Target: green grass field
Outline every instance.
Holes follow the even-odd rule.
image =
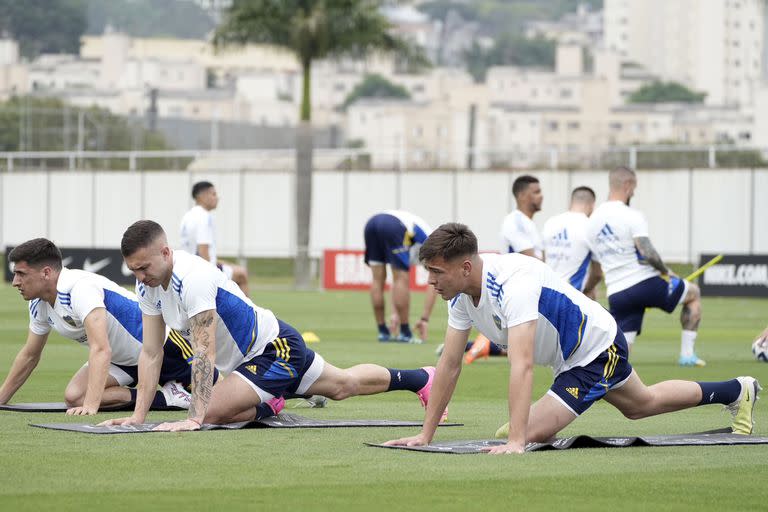
[[[322,429],[96,436],[31,428],[27,423],[68,421],[63,414],[0,413],[0,510],[182,510],[278,509],[283,510],[500,510],[504,509],[539,510],[767,510],[768,497],[760,485],[768,462],[768,446],[647,448],[573,450],[500,457],[481,455],[458,456],[422,454],[365,447],[363,441],[381,441],[417,432],[413,429]],[[679,327],[676,317],[651,312],[631,360],[646,383],[672,378],[715,381],[749,373],[768,383],[768,364],[753,361],[749,343],[768,321],[768,300],[707,299],[697,348],[710,365],[702,369],[678,368],[675,363],[679,347]],[[377,344],[367,294],[351,292],[296,292],[255,290],[253,299],[302,331],[313,330],[322,340],[312,347],[337,366],[347,367],[363,361],[404,368],[435,364],[434,350],[446,325],[446,309],[438,305],[427,345]],[[488,438],[505,419],[506,360],[492,359],[465,367],[450,409],[450,418],[466,425],[438,431],[437,440]],[[731,417],[717,405],[634,422],[627,420],[607,404],[599,403],[563,433],[603,435],[669,434],[707,430],[728,425]],[[13,401],[59,401],[70,377],[88,357],[85,350],[52,334],[40,365]],[[406,391],[331,403],[324,409],[298,409],[299,414],[328,418],[380,418],[421,420],[423,413],[416,396]],[[6,283],[0,289],[0,373],[3,377],[26,335],[27,306]],[[552,381],[549,369],[536,369],[534,396],[543,394]],[[768,401],[757,404],[757,434],[768,435]],[[150,419],[183,417],[183,413],[152,413]],[[421,296],[416,295],[413,306],[419,311]],[[94,421],[116,415],[100,414]]]

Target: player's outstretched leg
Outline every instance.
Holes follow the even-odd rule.
[[[326,362],[320,377],[308,388],[307,393],[325,396],[334,400],[342,400],[353,396],[364,395],[369,395],[398,390],[406,390],[416,393],[423,406],[427,405],[431,391],[435,367],[427,367],[410,370],[385,368],[381,366],[372,364],[362,364],[346,369],[340,369]],[[443,414],[442,422],[447,419],[447,408]]]
[[[665,381],[646,387],[634,370],[625,384],[608,392],[604,398],[623,413],[627,418],[638,419],[703,405],[720,404],[727,406],[734,416],[733,429],[735,433],[746,434],[751,433],[753,424],[752,416],[757,394],[761,388],[753,377],[742,377],[720,382],[698,382],[678,380]]]

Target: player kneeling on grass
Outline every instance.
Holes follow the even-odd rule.
[[[465,224],[449,223],[441,226],[431,234],[420,250],[420,258],[429,272],[429,281],[444,299],[450,301],[448,326],[443,353],[438,364],[422,432],[416,436],[390,441],[385,444],[416,446],[430,444],[442,411],[449,402],[461,370],[462,356],[472,325],[496,344],[507,346],[510,371],[508,394],[509,416],[507,444],[491,448],[490,453],[523,453],[526,443],[548,441],[597,401],[604,398],[631,420],[702,405],[719,403],[728,406],[734,414],[733,431],[748,435],[753,428],[752,413],[759,386],[753,377],[742,377],[723,382],[666,381],[646,387],[629,362],[626,342],[613,317],[599,305],[569,285],[541,261],[521,255],[478,254],[476,237]],[[555,380],[548,392],[531,406],[534,363],[554,368]]]
[[[220,424],[261,419],[279,413],[283,407],[285,394],[321,395],[335,400],[396,390],[409,390],[417,393],[424,406],[428,402],[434,369],[398,370],[371,364],[360,365],[344,370],[334,367],[306,346],[301,336],[293,327],[277,319],[272,312],[254,305],[231,280],[201,258],[179,250],[173,251],[168,246],[166,235],[161,225],[144,219],[131,225],[123,235],[121,250],[128,268],[134,272],[144,325],[144,340],[140,365],[139,393],[132,417],[106,421],[104,425],[143,423],[149,406],[149,393],[157,383],[163,329],[167,325],[177,330],[192,343],[194,358],[192,373],[192,398],[188,419],[159,425],[156,430],[196,430],[204,423]],[[212,379],[214,366],[229,375],[214,387]]]
[[[136,296],[105,277],[81,270],[71,270],[62,266],[62,256],[56,245],[43,237],[22,243],[9,253],[9,260],[13,267],[13,285],[29,303],[30,324],[26,343],[17,355],[0,391],[0,404],[6,404],[25,382],[37,365],[51,329],[89,348],[88,362],[75,374],[65,389],[65,400],[69,408],[66,414],[81,415],[95,414],[101,406],[126,404],[135,401],[136,390],[125,387],[135,385],[138,378],[138,364],[142,341],[141,313]],[[190,395],[183,387],[189,385],[191,377],[190,367],[183,354],[183,350],[192,351],[179,337],[179,344],[168,340],[163,350],[161,345],[159,382],[164,385],[160,391],[155,387],[150,398],[151,405],[188,408]]]

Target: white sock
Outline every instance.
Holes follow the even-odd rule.
[[[633,345],[637,336],[637,332],[636,331],[632,331],[630,332],[625,332],[624,335],[627,342],[629,349]]]
[[[686,357],[691,357],[694,353],[694,348],[695,342],[697,335],[697,331],[683,330],[681,336],[681,350],[680,355]]]

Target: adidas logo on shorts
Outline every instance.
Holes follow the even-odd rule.
[[[566,390],[567,392],[573,396],[573,397],[578,399],[579,389],[576,387],[567,387]]]
[[[245,369],[249,371],[255,375],[258,374],[258,369],[257,365],[249,365],[245,366]]]

